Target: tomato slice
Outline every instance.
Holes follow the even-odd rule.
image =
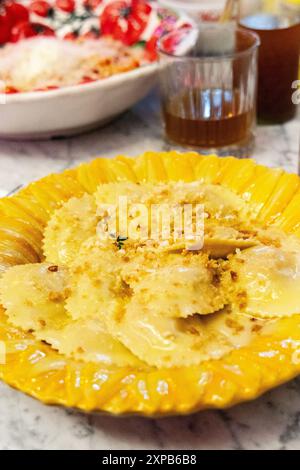
[[[101,4],[103,0],[83,0],[83,4],[86,9],[89,10],[93,11]]]
[[[4,8],[0,8],[0,45],[4,44],[9,40],[13,23],[11,16],[8,11]]]
[[[5,4],[5,8],[8,15],[10,15],[13,26],[14,25],[21,22],[25,22],[29,21],[29,12],[27,8],[21,4],[19,3],[14,2],[10,2]]]
[[[30,11],[41,17],[47,17],[50,13],[53,10],[51,6],[47,1],[43,0],[34,0],[30,5]]]
[[[14,94],[19,93],[19,90],[16,88],[11,86],[7,86],[5,90],[5,94]]]
[[[68,40],[72,41],[77,39],[79,35],[78,32],[79,31],[71,31],[67,33],[66,33],[63,38],[64,40]]]
[[[12,28],[11,34],[10,41],[15,43],[22,39],[33,37],[40,35],[45,36],[55,36],[55,32],[49,27],[39,23],[35,23],[23,22],[19,23]]]
[[[56,0],[56,4],[55,2],[57,8],[67,13],[72,13],[75,9],[75,0]]]
[[[142,0],[118,0],[108,4],[104,9],[100,18],[100,28],[103,35],[110,35],[115,39],[122,41],[125,45],[131,45],[138,41],[140,38],[147,25],[152,8],[149,4]]]

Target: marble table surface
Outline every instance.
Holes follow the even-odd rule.
[[[169,418],[154,420],[139,418],[115,418],[84,414],[55,407],[48,407],[0,383],[0,449],[185,449],[300,449],[300,378],[270,392],[253,402],[240,405],[225,411],[208,411],[187,417]],[[38,142],[0,142],[0,197],[12,192],[22,185],[52,172],[56,172],[98,155],[113,156],[120,153],[134,156],[146,150],[170,149],[162,138],[157,97],[152,95],[105,128],[75,138]],[[253,154],[259,162],[271,166],[280,166],[291,172],[297,172],[300,128],[300,122],[296,120],[282,126],[258,126],[256,148]]]

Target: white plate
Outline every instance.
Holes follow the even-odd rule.
[[[159,64],[156,62],[94,82],[48,91],[39,91],[10,94],[0,93],[0,138],[13,139],[38,139],[74,135],[101,126],[129,108],[146,95],[155,83]],[[89,12],[83,7],[83,0],[76,0],[75,4],[76,8],[73,13],[62,13],[56,5],[55,0],[47,0],[55,10],[54,16],[43,18],[30,12],[30,22],[39,22],[54,29],[58,38],[63,38],[66,33],[79,28],[81,32],[87,31],[98,26],[103,10],[115,0],[103,0],[96,9]],[[147,25],[141,34],[137,42],[147,42],[157,30],[168,31],[170,27],[176,29],[187,23],[193,25],[193,21],[186,15],[163,9],[158,2],[148,0],[151,10]],[[24,0],[23,4],[28,5],[30,1]]]
[[[69,136],[93,129],[106,123],[132,106],[146,95],[155,84],[158,64],[154,63],[92,83],[63,88],[55,90],[4,95],[0,94],[0,138],[11,139],[34,139]]]

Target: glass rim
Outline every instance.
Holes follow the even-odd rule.
[[[178,29],[167,33],[161,36],[157,43],[157,52],[163,56],[171,58],[180,60],[199,61],[205,62],[206,61],[219,61],[225,59],[236,59],[245,56],[249,55],[255,51],[261,45],[261,41],[259,35],[255,32],[251,30],[246,27],[237,27],[235,30],[236,33],[241,33],[250,36],[254,39],[254,43],[249,47],[244,50],[240,51],[236,51],[219,55],[209,55],[201,57],[196,57],[189,55],[177,55],[163,50],[162,45],[162,41],[179,31]],[[188,32],[198,31],[200,27],[192,27],[187,29]]]
[[[250,26],[252,27],[248,26],[243,20],[245,19],[241,19],[239,22],[239,29],[244,29],[247,31],[252,32],[258,35],[259,35],[259,33],[267,34],[277,32],[285,31],[295,29],[300,27],[300,20],[295,20],[295,22],[286,26],[285,26],[274,28],[268,29],[270,28],[257,28]],[[300,7],[300,2],[299,5]]]

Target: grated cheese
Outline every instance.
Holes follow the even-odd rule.
[[[7,44],[0,52],[0,80],[4,81],[6,86],[13,87],[20,91],[31,91],[37,89],[42,89],[53,86],[57,87],[74,85],[80,83],[87,77],[93,80],[104,78],[114,74],[130,70],[140,65],[141,51],[129,48],[110,38],[102,38],[98,40],[72,41],[65,41],[61,39],[49,37],[36,37],[14,44]]]

